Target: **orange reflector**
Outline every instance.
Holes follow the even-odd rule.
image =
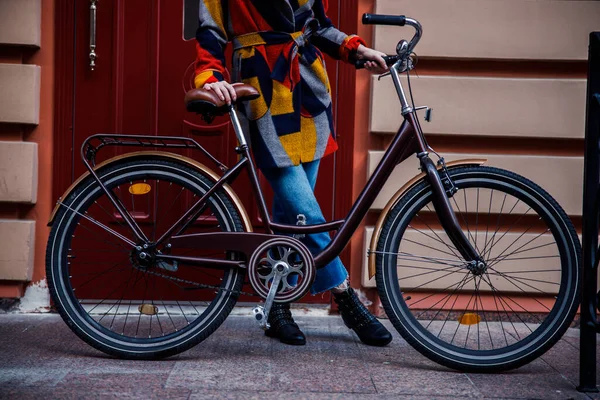
[[[465,313],[460,317],[458,322],[461,324],[466,325],[472,325],[477,324],[481,321],[481,317],[477,314],[473,313]]]
[[[151,190],[151,186],[145,183],[138,183],[131,185],[129,188],[129,192],[134,195],[143,195],[149,193]]]
[[[158,312],[158,307],[155,306],[151,304],[141,304],[138,308],[138,309],[141,314],[150,315],[156,315]]]

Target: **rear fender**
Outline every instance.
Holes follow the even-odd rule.
[[[118,162],[129,161],[137,159],[146,159],[150,158],[174,161],[185,165],[194,169],[215,182],[220,179],[219,175],[203,164],[196,161],[190,158],[169,152],[155,151],[141,151],[129,153],[112,158],[102,162],[95,166],[93,170],[97,171]],[[223,188],[239,212],[246,232],[253,232],[252,224],[249,217],[242,203],[232,188],[228,185],[224,183]],[[52,213],[48,222],[48,226],[52,226],[57,213],[60,207],[59,201],[67,198],[74,189],[83,181],[91,175],[89,171],[80,176],[63,194],[59,199]]]

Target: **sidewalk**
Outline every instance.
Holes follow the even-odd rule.
[[[264,336],[250,316],[232,315],[214,335],[191,350],[164,361],[127,361],[110,358],[90,347],[74,335],[57,314],[0,314],[0,399],[40,398],[49,399],[71,398],[252,399],[322,398],[353,399],[398,398],[409,399],[506,398],[541,399],[600,399],[598,395],[588,396],[575,390],[578,380],[578,330],[570,330],[560,342],[540,359],[515,371],[497,375],[465,374],[449,370],[430,361],[411,348],[391,327],[388,321],[383,321],[394,334],[394,341],[386,348],[374,348],[362,345],[354,334],[348,330],[337,316],[326,317],[299,315],[296,319],[308,337],[308,345],[299,347],[286,346]]]

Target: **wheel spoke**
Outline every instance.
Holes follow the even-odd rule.
[[[471,242],[475,242],[472,234],[470,230],[468,222],[462,212],[456,201],[455,196],[453,196],[452,199],[466,228],[467,228],[468,238]],[[464,197],[465,195],[465,208],[466,206],[466,195],[464,190],[463,193]],[[466,214],[469,211],[465,211]],[[479,252],[476,247],[477,252],[478,251],[479,254]]]
[[[569,323],[566,314],[574,309],[557,309],[556,304],[564,301],[564,284],[574,285],[573,280],[564,281],[565,265],[577,261],[574,246],[567,245],[570,233],[563,229],[570,222],[555,213],[556,208],[547,195],[525,180],[511,174],[504,176],[501,170],[474,167],[471,171],[468,167],[456,173],[455,182],[458,192],[448,198],[464,233],[485,263],[476,265],[466,262],[440,226],[431,203],[432,193],[426,183],[413,189],[392,208],[378,242],[376,254],[378,284],[383,279],[386,313],[398,316],[392,323],[402,332],[408,330],[423,353],[450,366],[456,365],[475,366],[484,355],[487,362],[496,360],[500,363],[518,362],[524,351],[534,351],[547,345],[550,335],[556,334],[559,325]],[[571,288],[565,293],[575,293]]]
[[[444,291],[449,289],[454,286],[456,286],[453,292],[445,296],[432,305],[429,309],[423,311],[415,317],[417,320],[426,312],[431,310],[441,302],[446,300],[443,305],[439,308],[437,312],[431,320],[430,323],[436,318],[443,309],[453,294],[454,294],[464,286],[466,280],[470,277],[470,273],[465,273],[462,279],[456,282],[441,290]],[[413,307],[420,302],[428,299],[439,293],[435,292],[411,304],[408,306]]]
[[[541,290],[524,282],[522,282],[523,278],[520,278],[510,277],[505,274],[498,271],[492,268],[489,268],[493,271],[498,275],[502,277],[507,281],[524,293],[529,293],[521,287],[515,283],[515,281],[524,285],[527,287],[545,295],[549,295],[548,293]],[[545,305],[538,300],[534,298],[533,297],[534,301],[535,301],[541,305],[549,311],[551,311]]]
[[[427,226],[427,227],[440,242],[444,243],[445,246],[453,253],[455,257],[460,258],[460,255],[458,251],[454,246],[449,244],[440,237],[425,220],[420,217],[418,213],[414,216],[418,219],[424,224]],[[435,212],[431,210],[428,204],[426,206],[427,210],[431,213]]]
[[[450,256],[454,256],[454,255],[445,251],[440,250],[435,248],[409,239],[405,239],[405,241],[410,243],[424,247],[444,254]]]

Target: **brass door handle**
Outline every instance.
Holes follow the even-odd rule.
[[[90,51],[89,55],[90,63],[90,69],[95,71],[97,54],[96,53],[96,29],[97,7],[97,0],[90,0]]]

